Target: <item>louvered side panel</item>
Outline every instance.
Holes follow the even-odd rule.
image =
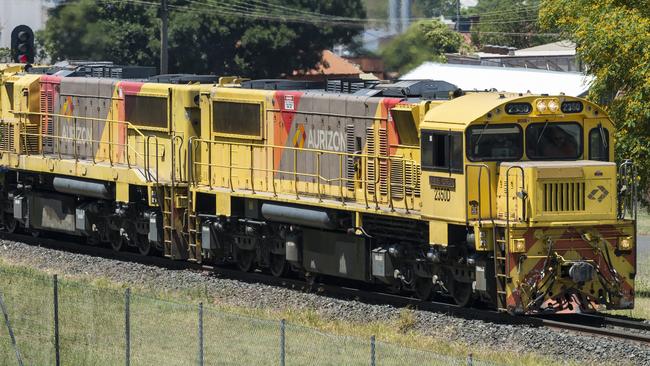
[[[391,197],[394,199],[400,199],[404,197],[404,192],[405,188],[404,184],[405,180],[405,174],[406,166],[405,168],[406,161],[395,160],[390,162],[391,176],[391,183],[390,187],[391,191]]]
[[[36,154],[40,153],[40,147],[38,134],[39,132],[39,125],[25,125],[25,129],[24,131],[25,135],[20,139],[22,146],[22,151],[26,154],[30,155],[32,154]]]
[[[379,160],[380,192],[383,196],[388,194],[388,177],[389,163],[387,159],[388,155],[388,141],[387,130],[384,128],[379,128],[379,155],[383,158]]]
[[[366,129],[366,135],[367,153],[368,157],[366,161],[366,173],[368,184],[368,191],[371,195],[375,193],[376,171],[375,160],[374,156],[376,155],[375,140],[374,130],[371,126]]]
[[[355,186],[355,181],[354,183],[355,175],[355,164],[354,157],[347,155],[346,158],[346,176],[347,180],[346,183],[346,187],[350,190],[354,190]],[[355,154],[355,138],[354,134],[355,130],[354,125],[346,125],[345,129],[346,139],[346,153],[351,154]]]
[[[14,152],[14,127],[11,123],[1,122],[0,125],[0,150],[5,151]]]
[[[43,148],[45,152],[53,152],[53,138],[48,136],[52,136],[54,131],[53,124],[53,119],[51,115],[53,113],[54,105],[52,85],[47,84],[43,84],[41,89],[40,100],[40,110],[42,114],[41,117],[41,133],[43,137]]]

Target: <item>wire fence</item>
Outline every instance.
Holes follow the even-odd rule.
[[[119,291],[73,281],[64,281],[32,271],[0,269],[0,305],[5,321],[0,327],[0,360],[2,365],[181,365],[372,365],[489,365],[470,356],[454,357],[409,348],[379,341],[373,336],[368,339],[330,334],[312,328],[291,324],[283,320],[277,321],[254,318],[228,313],[207,305],[179,303],[136,294],[127,289]]]

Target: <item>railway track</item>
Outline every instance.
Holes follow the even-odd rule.
[[[471,320],[480,320],[488,322],[504,324],[516,324],[567,330],[581,333],[635,341],[650,345],[650,324],[638,319],[602,314],[544,314],[532,316],[515,316],[486,309],[461,307],[449,302],[439,301],[423,301],[411,297],[380,292],[366,286],[360,288],[343,285],[333,285],[327,282],[309,282],[296,278],[277,278],[262,272],[244,272],[226,267],[217,267],[182,261],[173,261],[162,257],[141,255],[127,251],[116,252],[108,248],[86,245],[76,242],[71,237],[59,238],[55,236],[35,238],[27,235],[0,233],[0,238],[53,249],[60,249],[76,253],[161,267],[173,270],[190,270],[208,272],[214,276],[252,283],[257,283],[305,291],[314,291],[325,296],[341,299],[355,300],[367,303],[416,308],[420,310],[442,313]]]

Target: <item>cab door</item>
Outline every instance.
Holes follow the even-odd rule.
[[[466,222],[466,215],[464,198],[465,194],[463,132],[447,130],[423,130],[421,137],[421,151],[422,173],[421,179],[422,195],[422,216],[453,222]]]

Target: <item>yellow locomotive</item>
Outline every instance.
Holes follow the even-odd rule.
[[[54,231],[89,237],[89,243],[110,243],[116,251],[131,246],[146,255],[157,249],[169,258],[218,263],[236,263],[241,270],[264,269],[279,277],[294,271],[311,279],[321,275],[379,284],[391,291],[411,291],[424,300],[436,293],[449,295],[462,306],[481,300],[502,311],[528,313],[603,306],[614,310],[634,307],[635,241],[634,202],[634,169],[628,161],[617,167],[614,161],[614,126],[601,107],[574,97],[482,92],[463,95],[444,82],[380,84],[348,94],[307,89],[283,82],[247,83],[235,78],[222,78],[215,84],[178,84],[27,74],[12,66],[0,70],[0,163],[4,167],[2,193],[5,230]],[[412,93],[417,88],[428,91],[427,95]]]

